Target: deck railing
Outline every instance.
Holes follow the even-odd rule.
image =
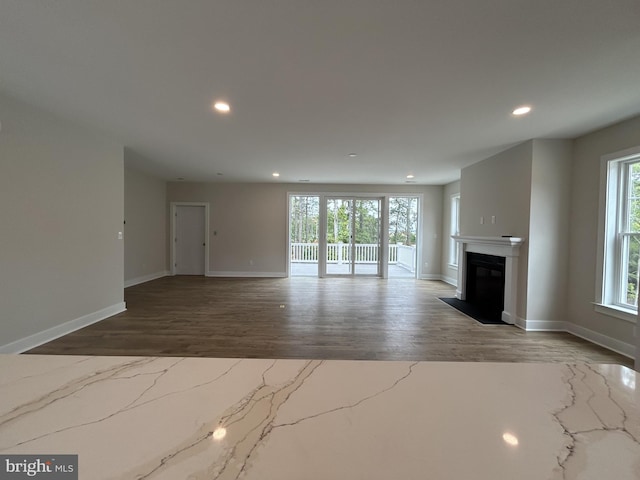
[[[416,250],[415,246],[408,246],[400,244],[393,244],[389,246],[389,264],[396,264],[405,268],[413,272],[415,269],[415,260]],[[319,259],[319,245],[316,243],[291,243],[291,263],[317,263]],[[340,243],[327,243],[326,259],[327,263],[336,263],[338,264],[351,262],[351,258],[352,250],[348,244]],[[379,258],[379,245],[375,244],[355,244],[355,263],[374,264],[378,262]]]

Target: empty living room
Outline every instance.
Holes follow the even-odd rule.
[[[0,478],[133,479],[566,479],[640,479],[640,333],[638,329],[640,250],[640,4],[637,0],[379,1],[79,0],[49,2],[0,0],[0,198],[3,202],[0,268]]]

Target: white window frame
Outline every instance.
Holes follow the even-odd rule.
[[[601,160],[601,176],[598,250],[596,284],[596,293],[595,308],[598,312],[637,324],[638,310],[637,306],[626,304],[622,297],[626,282],[626,277],[624,265],[626,261],[625,246],[631,237],[639,232],[629,232],[627,223],[628,193],[629,180],[628,175],[629,165],[640,162],[640,146],[603,156]]]
[[[458,261],[460,244],[450,236],[459,236],[460,220],[460,193],[451,194],[450,203],[450,227],[449,250],[449,266],[454,269],[458,269]]]

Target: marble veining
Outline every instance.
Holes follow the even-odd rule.
[[[330,361],[129,357],[16,356],[0,356],[0,453],[77,453],[81,478],[102,479],[386,479],[390,478],[477,479],[513,478],[524,479],[640,479],[640,395],[636,387],[636,372],[617,365]]]
[[[640,424],[636,417],[631,424],[624,407],[617,401],[605,375],[589,364],[567,365],[570,374],[567,380],[570,391],[569,401],[563,408],[553,414],[567,439],[565,448],[557,455],[561,474],[558,478],[579,478],[578,473],[584,469],[587,459],[587,449],[601,441],[615,439],[618,447],[636,451],[640,445],[637,434]],[[629,458],[628,470],[637,472],[639,479],[638,459]]]

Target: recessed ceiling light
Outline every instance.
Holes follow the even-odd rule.
[[[228,103],[220,101],[216,101],[213,106],[213,108],[220,112],[224,113],[228,113],[230,111],[230,107]]]
[[[299,179],[299,182],[308,182],[311,180],[307,179]]]
[[[177,177],[177,180],[179,181],[183,181],[186,179],[183,177]]]
[[[521,106],[519,107],[518,107],[512,111],[512,114],[516,116],[520,116],[528,114],[531,110],[531,106]]]
[[[271,174],[273,175],[271,176],[275,177],[279,177],[281,175],[277,172],[275,172]]]
[[[349,153],[348,156],[352,158],[357,157],[357,153]]]
[[[409,174],[405,177],[408,179],[413,179],[415,176],[413,174]]]
[[[223,176],[223,173],[219,172],[215,175],[219,176]]]
[[[509,445],[513,446],[517,446],[519,445],[519,441],[517,437],[511,433],[507,432],[506,431],[503,435],[503,440]]]

